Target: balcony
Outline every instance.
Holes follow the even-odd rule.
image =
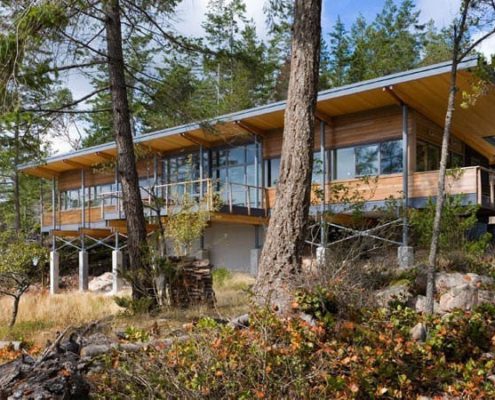
[[[402,173],[357,179],[332,181],[327,184],[325,190],[325,196],[327,204],[333,205],[335,210],[342,209],[342,203],[356,199],[363,201],[368,209],[382,206],[392,199],[399,200],[403,198],[403,182]],[[446,192],[452,195],[460,195],[465,204],[477,204],[484,210],[495,212],[495,171],[482,167],[476,166],[463,168],[456,170],[449,170],[446,182]],[[438,171],[428,171],[424,172],[415,172],[409,175],[409,203],[411,207],[421,208],[425,206],[429,198],[437,196]],[[267,208],[273,208],[276,200],[276,188],[271,188],[267,190]],[[321,185],[313,185],[312,206],[319,206],[321,202],[321,197],[314,194],[320,190]]]

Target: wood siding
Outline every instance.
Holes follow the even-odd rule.
[[[82,213],[81,209],[70,209],[72,210],[58,211],[56,213],[56,226],[58,227],[62,225],[78,225],[82,226]],[[86,227],[90,227],[91,224],[100,223],[104,221],[102,218],[102,210],[101,206],[98,206],[85,209],[85,217]],[[53,215],[51,211],[45,211],[43,214],[43,227],[53,227]],[[112,213],[116,211],[116,206],[105,206],[105,213]]]
[[[327,185],[326,190],[327,199],[332,197],[332,185],[346,186],[351,194],[358,193],[361,199],[367,201],[383,201],[391,198],[402,199],[402,174],[395,174],[387,176],[380,176],[375,181],[372,177],[367,183],[360,179],[335,181]],[[410,191],[409,198],[424,198],[437,195],[437,187],[438,171],[429,171],[427,172],[417,172],[410,176]],[[458,180],[448,176],[446,186],[448,193],[453,194],[479,194],[478,184],[479,167],[469,167],[463,169],[463,173]],[[276,188],[267,189],[267,204],[269,208],[273,208],[276,200]],[[336,198],[342,199],[337,193],[333,192],[334,203],[338,202]],[[320,203],[314,195],[312,201],[314,205]],[[316,189],[320,185],[315,185]]]
[[[332,119],[333,127],[326,126],[325,133],[326,148],[330,149],[350,146],[367,143],[373,143],[400,138],[402,135],[402,111],[400,107],[395,106],[380,109],[336,117]],[[282,130],[277,130],[271,132],[264,137],[263,144],[263,155],[266,159],[280,156],[282,145]],[[315,134],[315,150],[320,149],[320,127],[317,123]],[[409,120],[410,127],[414,127],[414,114],[410,113]]]
[[[87,187],[91,186],[114,183],[115,181],[115,173],[113,167],[104,170],[88,169],[85,170],[85,184]],[[81,170],[75,170],[62,173],[58,179],[58,186],[60,191],[63,191],[71,189],[77,189],[81,187]],[[138,169],[138,173],[140,177],[153,176],[153,158],[141,160],[137,163]],[[161,176],[161,169],[159,165],[158,170],[158,175]]]

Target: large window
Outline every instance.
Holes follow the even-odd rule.
[[[193,153],[177,155],[168,158],[163,161],[163,174],[165,183],[170,184],[174,184],[200,180],[200,157],[199,152],[193,152]],[[170,186],[167,192],[170,198],[176,196],[180,198],[186,191],[193,197],[198,197],[200,194],[200,186],[199,182],[194,184],[180,184]]]
[[[380,143],[360,146],[337,149],[333,151],[333,179],[340,180],[352,179],[356,177],[392,174],[402,172],[402,140],[395,140]]]
[[[265,160],[265,186],[270,187],[274,187],[278,183],[280,170],[280,158],[275,158],[271,159]],[[321,183],[322,175],[324,166],[321,157],[320,152],[315,152],[314,155],[312,177],[312,183],[319,184]],[[326,151],[327,160],[329,156],[329,151]],[[327,166],[327,177],[328,175],[328,164]]]
[[[78,209],[82,208],[83,200],[85,207],[93,207],[100,206],[102,201],[103,201],[105,205],[115,205],[117,202],[116,194],[110,195],[116,188],[115,184],[104,184],[102,185],[98,185],[85,188],[85,196],[82,195],[82,189],[76,189],[64,191],[60,193],[61,203],[61,209],[64,210]],[[107,194],[106,196],[102,197],[103,194]]]
[[[369,176],[378,175],[379,167],[379,145],[369,145],[367,146],[360,146],[355,148],[355,170],[356,176]]]
[[[214,150],[212,153],[212,177],[218,180],[218,189],[223,191],[224,201],[229,201],[230,191],[232,191],[232,201],[234,205],[243,205],[247,204],[247,192],[246,185],[255,186],[257,185],[255,159],[256,161],[256,148],[255,144],[247,144],[234,147]],[[250,190],[251,203],[254,204],[256,197],[256,190]],[[257,174],[261,175],[260,167]]]
[[[440,166],[441,150],[439,146],[424,142],[418,140],[416,151],[416,170],[420,172],[425,171],[431,171],[438,170]],[[449,152],[448,164],[448,168],[452,168],[463,167],[465,164],[464,155],[453,152]]]

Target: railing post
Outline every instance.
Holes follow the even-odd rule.
[[[493,208],[493,206],[495,203],[495,193],[494,178],[495,178],[492,172],[488,172],[489,176],[490,197],[490,204]]]
[[[86,222],[86,197],[85,182],[85,178],[84,169],[81,169],[81,189],[82,193],[81,202],[82,202],[81,207],[81,224],[83,228],[85,228]]]
[[[231,214],[233,211],[233,207],[232,190],[232,184],[229,180],[228,184],[229,188],[228,198],[229,200],[229,210]]]
[[[165,187],[165,214],[168,215],[168,204],[169,198],[168,200],[169,194],[169,188],[168,183]]]
[[[247,191],[247,201],[248,215],[251,215],[251,202],[250,189],[252,189],[248,186],[246,187]]]
[[[403,246],[408,246],[408,218],[409,196],[409,169],[408,150],[409,128],[408,123],[409,113],[408,106],[405,104],[402,105],[403,113],[403,132],[402,136],[403,142],[403,197],[404,195],[403,204],[403,239],[402,237]]]

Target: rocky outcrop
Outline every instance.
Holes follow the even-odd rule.
[[[471,310],[480,304],[487,303],[495,304],[495,283],[493,278],[472,273],[463,273],[455,272],[451,273],[443,272],[436,273],[435,283],[436,287],[436,300],[434,306],[435,312],[442,314],[448,313],[455,309],[459,309],[467,311]],[[422,313],[426,311],[426,299],[425,295],[426,287],[426,276],[425,271],[420,269],[413,283],[394,286],[375,292],[375,296],[378,304],[385,307],[394,299],[406,303],[417,311]]]
[[[379,291],[375,292],[375,297],[378,304],[383,307],[387,307],[391,301],[397,301],[406,303],[410,301],[413,296],[407,284],[401,284],[399,285],[391,286]]]
[[[107,293],[112,291],[113,278],[113,274],[110,272],[106,272],[99,276],[95,277],[91,279],[88,285],[89,291],[94,292],[100,292]]]

